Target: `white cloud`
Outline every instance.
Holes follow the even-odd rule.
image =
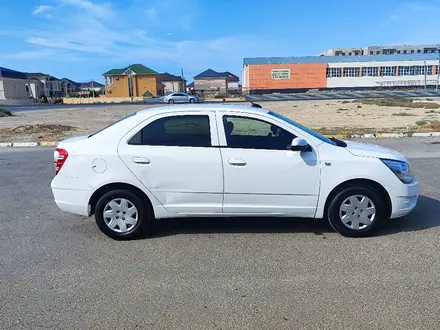
[[[36,7],[32,13],[33,15],[37,15],[38,14],[43,13],[51,9],[53,7],[49,5],[40,5]]]
[[[111,6],[111,3],[99,4],[97,4],[91,1],[87,0],[62,0],[62,4],[68,5],[75,6],[82,9],[85,9],[87,12],[95,17],[102,19],[110,18],[114,16],[114,13]]]

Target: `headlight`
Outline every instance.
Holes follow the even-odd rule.
[[[411,183],[414,180],[411,169],[408,163],[403,162],[394,160],[381,159],[384,164],[404,183],[407,184]]]

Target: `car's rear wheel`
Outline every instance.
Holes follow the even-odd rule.
[[[170,104],[174,104],[175,103],[173,99],[169,99],[168,102]]]
[[[341,190],[333,197],[329,204],[327,213],[328,219],[332,227],[338,232],[344,236],[351,237],[362,237],[371,235],[376,229],[380,222],[387,218],[386,204],[377,191],[373,188],[365,185],[357,187],[352,186]]]
[[[191,103],[195,103],[195,99],[192,98],[188,101]]]
[[[152,218],[151,212],[139,196],[127,190],[113,190],[103,195],[98,201],[95,211],[95,219],[98,226],[103,233],[112,238],[121,240],[126,239],[132,239],[144,234]]]

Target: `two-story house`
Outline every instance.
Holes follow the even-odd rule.
[[[239,93],[239,77],[229,72],[218,72],[211,69],[205,71],[194,77],[194,91],[202,91],[206,93],[213,93],[217,92],[230,94],[234,94]]]
[[[185,90],[185,82],[182,77],[173,75],[166,72],[161,74],[160,73],[161,80],[164,87],[164,93],[166,94],[176,92],[184,92]]]
[[[49,97],[59,97],[64,96],[64,92],[62,89],[62,84],[61,80],[55,77],[48,74],[42,73],[25,73],[29,81],[28,86],[31,96],[32,97],[37,99],[44,96]]]
[[[162,84],[159,73],[141,64],[134,64],[121,69],[112,69],[103,74],[105,81],[105,95],[108,97],[137,97],[162,96],[164,93]]]

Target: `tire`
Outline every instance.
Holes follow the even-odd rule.
[[[337,232],[346,237],[367,237],[374,233],[380,223],[388,218],[387,213],[387,207],[383,199],[375,189],[366,185],[361,186],[356,186],[346,187],[333,196],[329,204],[327,212],[327,217],[330,224]]]
[[[174,104],[175,102],[173,99],[169,99],[168,102],[170,104]]]
[[[189,103],[195,103],[195,99],[191,98],[189,101]]]
[[[95,220],[100,230],[107,236],[117,240],[125,240],[137,238],[145,234],[148,227],[152,219],[152,213],[148,205],[137,195],[128,190],[118,189],[109,192],[103,195],[98,201],[95,210]],[[127,208],[123,208],[123,200],[127,201]],[[106,217],[104,215],[104,210],[105,212],[112,216]],[[120,216],[118,220],[115,220],[116,216]],[[120,205],[118,205],[118,201],[122,201]],[[134,214],[134,210],[136,210],[136,217]],[[132,208],[133,205],[135,209]]]

